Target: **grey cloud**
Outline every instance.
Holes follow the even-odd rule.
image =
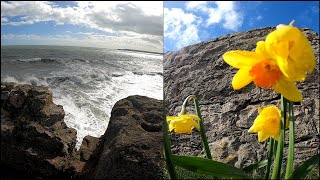
[[[88,15],[89,19],[100,27],[106,28],[110,28],[114,30],[126,31],[130,31],[135,32],[141,34],[146,34],[159,36],[163,36],[163,16],[149,16],[145,15],[143,11],[132,4],[128,3],[129,4],[119,4],[113,9],[112,15],[116,17],[116,19],[112,19],[110,13],[101,11],[102,12],[94,12]]]

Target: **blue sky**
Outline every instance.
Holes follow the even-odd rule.
[[[164,52],[178,50],[188,45],[197,43],[202,41],[206,41],[226,34],[269,26],[275,26],[279,24],[289,24],[291,20],[295,20],[294,26],[301,27],[306,27],[315,31],[319,34],[319,1],[285,1],[279,2],[273,1],[240,1],[234,2],[230,1],[222,2],[189,2],[185,1],[177,2],[169,1],[164,3]]]
[[[160,52],[163,50],[163,2],[116,2],[62,1],[29,1],[1,1],[1,45],[59,45],[82,46],[116,48],[124,48],[146,50]]]

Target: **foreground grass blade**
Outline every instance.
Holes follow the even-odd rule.
[[[278,145],[274,162],[274,167],[271,179],[282,179],[280,178],[281,174],[281,169],[283,154],[284,143],[285,135],[286,114],[287,102],[287,101],[282,94],[281,97],[281,120],[280,125],[281,125],[279,141],[278,140]]]
[[[240,169],[225,163],[220,162],[212,160],[205,158],[188,156],[184,156],[172,155],[172,162],[177,165],[189,170],[195,172],[202,174],[206,174],[221,178],[246,178],[246,179],[250,178],[247,174]]]
[[[194,102],[196,110],[196,112],[198,116],[200,119],[199,123],[200,127],[200,132],[202,143],[204,147],[204,149],[206,156],[208,159],[212,159],[212,157],[208,144],[207,140],[206,133],[204,126],[203,120],[200,110],[199,103],[197,97],[194,97]]]
[[[269,139],[269,145],[268,154],[267,169],[265,177],[265,179],[269,179],[271,164],[272,164],[272,160],[274,147],[273,148],[274,144],[274,140],[271,136]]]
[[[294,155],[294,117],[293,102],[288,101],[289,103],[289,139],[288,156],[287,165],[286,170],[285,179],[288,179],[292,174],[293,169]]]
[[[296,169],[290,177],[289,179],[304,179],[311,170],[318,164],[320,159],[319,158],[319,154],[317,154],[306,161]]]
[[[263,161],[258,161],[260,162],[255,163],[243,168],[242,170],[247,173],[252,172],[253,170],[261,168],[267,166],[268,162],[268,160],[261,160]]]
[[[166,119],[166,110],[165,99],[165,95],[163,94],[164,101],[163,104],[163,135],[164,141],[163,145],[165,161],[166,161],[167,169],[171,179],[177,179],[175,169],[173,164],[172,161],[171,157],[172,155],[171,151],[171,147],[169,139],[169,133],[168,135],[169,130],[168,129],[168,125]]]

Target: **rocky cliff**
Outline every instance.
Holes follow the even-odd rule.
[[[257,115],[257,110],[258,106],[264,106],[272,104],[280,106],[279,103],[280,95],[275,93],[271,90],[266,90],[255,87],[253,83],[238,91],[233,90],[231,83],[233,77],[237,70],[231,67],[223,61],[222,55],[229,50],[254,50],[256,43],[260,40],[264,40],[268,33],[276,29],[274,27],[268,27],[244,32],[240,32],[226,35],[204,42],[188,46],[176,52],[169,52],[164,55],[164,89],[167,97],[166,102],[169,115],[176,115],[180,112],[182,103],[187,96],[193,94],[198,97],[211,152],[214,159],[232,164],[238,167],[242,167],[266,158],[267,148],[267,142],[259,143],[257,139],[257,134],[251,134],[247,132]],[[315,54],[317,63],[316,68],[308,77],[305,81],[297,84],[303,95],[303,100],[301,105],[294,105],[296,122],[295,133],[296,131],[295,142],[296,162],[299,162],[319,152],[319,50],[319,35],[310,29],[301,29],[307,37],[312,45],[313,50]],[[199,155],[203,155],[202,147],[200,138],[197,131],[190,135],[172,135],[172,139],[173,153]],[[194,112],[192,106],[189,106],[189,112]]]
[[[87,179],[101,178],[122,179],[128,178],[133,179],[143,179],[149,177],[156,179],[162,179],[161,150],[162,135],[161,130],[162,101],[157,100],[141,96],[131,96],[116,103],[113,109],[108,128],[104,135],[99,138],[88,136],[85,137],[79,151],[75,150],[76,138],[76,129],[68,128],[63,120],[65,114],[62,106],[54,104],[52,100],[52,94],[47,87],[39,86],[32,86],[27,84],[1,83],[1,177],[5,178],[35,178],[40,179],[53,178],[74,179],[72,178]]]

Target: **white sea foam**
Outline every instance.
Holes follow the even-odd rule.
[[[33,58],[21,59],[18,59],[18,61],[23,62],[32,62],[41,61],[41,58],[37,57]]]
[[[107,51],[101,53],[107,53],[107,59],[95,56],[97,51],[93,51],[93,58],[79,57],[73,57],[67,58],[69,52],[60,53],[68,54],[62,57],[47,58],[43,61],[37,57],[21,61],[30,62],[40,61],[44,62],[40,64],[34,63],[18,63],[19,67],[9,63],[5,65],[11,70],[1,68],[7,72],[5,73],[1,72],[1,80],[7,82],[26,83],[36,85],[47,85],[53,93],[53,100],[55,104],[59,104],[63,106],[65,113],[65,121],[68,127],[77,129],[77,143],[76,147],[79,148],[82,142],[83,137],[90,135],[96,137],[103,135],[108,125],[112,108],[116,102],[131,95],[142,95],[157,99],[162,99],[163,82],[162,71],[162,56],[152,55],[147,55],[132,52],[126,53]],[[59,65],[52,66],[50,59],[59,59]],[[81,50],[77,53],[71,51],[70,56],[81,53]],[[17,54],[21,57],[25,56]]]

